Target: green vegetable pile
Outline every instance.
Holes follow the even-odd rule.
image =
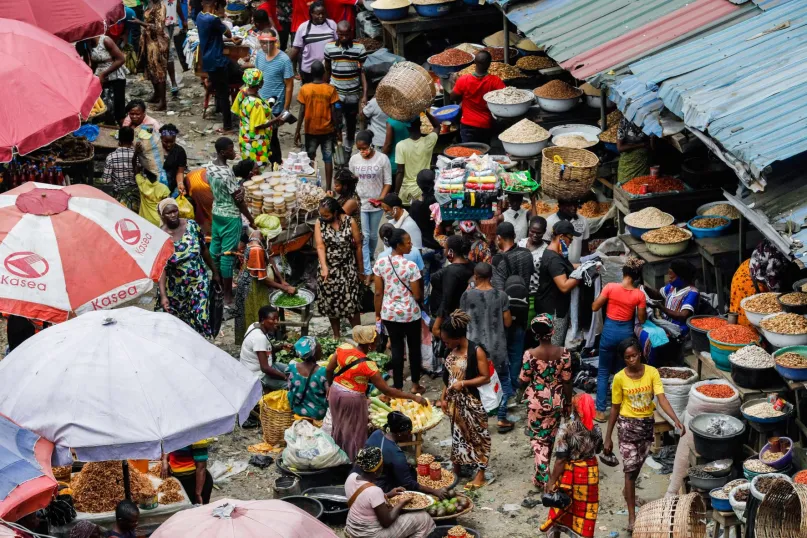
[[[275,305],[279,307],[290,308],[305,306],[308,302],[306,299],[298,295],[291,295],[284,293],[275,298]]]
[[[427,513],[433,517],[442,517],[455,514],[455,513],[462,512],[470,506],[470,502],[468,498],[464,496],[457,496],[453,489],[448,491],[446,499],[437,502],[427,509]]]
[[[321,345],[322,356],[326,361],[336,350],[341,341],[334,338],[326,337],[316,337],[317,342]]]
[[[391,358],[390,356],[384,353],[374,351],[367,354],[368,359],[372,360],[378,366],[379,370],[383,371],[387,369],[387,365]]]

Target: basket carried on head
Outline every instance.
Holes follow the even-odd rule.
[[[285,446],[284,432],[293,424],[293,413],[288,402],[288,396],[286,391],[274,391],[264,396],[260,401],[260,417],[264,442],[273,446],[276,448]]]
[[[759,538],[804,538],[807,534],[807,485],[799,484],[793,484],[784,480],[775,482],[760,505],[755,520],[755,535]]]
[[[542,192],[547,196],[561,200],[575,200],[583,197],[589,192],[596,178],[599,161],[598,157],[588,150],[562,147],[552,147],[543,149],[542,153],[543,157],[541,169],[541,184]],[[556,162],[557,156],[562,163]]]
[[[706,510],[702,499],[696,492],[687,495],[666,497],[646,504],[641,508],[637,514],[633,532],[633,538],[703,538],[706,534],[705,516]]]
[[[400,121],[409,121],[416,117],[430,106],[435,94],[433,82],[428,72],[420,66],[412,62],[405,61],[393,65],[386,76],[380,82],[376,90],[375,96],[380,107],[388,116]]]

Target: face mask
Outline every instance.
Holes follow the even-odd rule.
[[[684,287],[685,283],[684,282],[680,277],[676,277],[675,279],[670,282],[673,288],[677,288],[676,289]]]
[[[392,212],[385,212],[385,217],[389,220],[393,221],[396,220],[394,211],[390,211]]]
[[[560,241],[561,249],[561,253],[564,258],[568,258],[569,254],[569,248],[566,242],[562,239]]]

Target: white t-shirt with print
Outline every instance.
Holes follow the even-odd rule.
[[[407,286],[411,289],[413,282],[421,279],[421,274],[417,266],[414,262],[407,260],[402,256],[396,254],[392,256],[379,259],[373,267],[373,274],[381,277],[384,282],[384,291],[381,312],[381,320],[403,323],[407,323],[421,318],[421,311],[417,302]]]
[[[352,156],[349,162],[349,169],[358,179],[356,191],[361,201],[361,212],[372,212],[381,211],[381,207],[376,207],[370,204],[369,199],[379,199],[384,186],[392,184],[391,164],[389,158],[377,149],[371,159],[366,159],[359,153]]]
[[[265,375],[261,369],[258,356],[258,352],[266,352],[268,356],[268,362],[271,367],[273,363],[272,348],[268,336],[260,329],[260,325],[257,321],[248,327],[246,333],[240,352],[240,362],[250,370],[254,374],[257,379],[261,379]]]

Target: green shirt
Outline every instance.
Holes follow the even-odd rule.
[[[417,187],[416,179],[419,172],[430,168],[433,151],[438,139],[437,134],[433,132],[425,136],[421,136],[418,140],[408,138],[398,143],[395,149],[395,160],[397,165],[405,165],[404,177],[402,183],[402,187]]]
[[[123,0],[123,5],[126,7],[133,8],[141,5],[141,1],[139,0]]]
[[[212,214],[220,217],[239,218],[241,213],[232,195],[240,188],[236,177],[229,167],[217,165],[211,162],[205,165],[207,172],[207,179],[212,191],[214,199],[212,210]]]

